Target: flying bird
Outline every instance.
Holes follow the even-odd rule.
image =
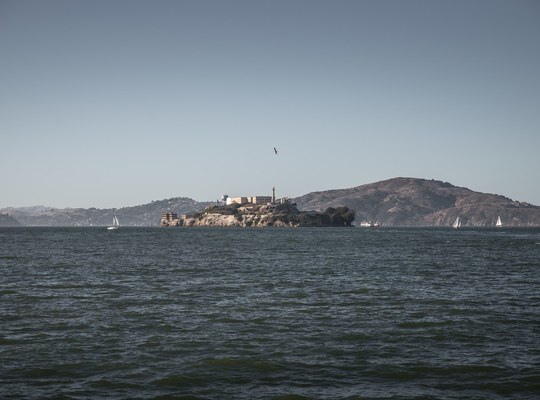
[[[278,154],[277,150],[274,146],[274,151],[276,155]]]

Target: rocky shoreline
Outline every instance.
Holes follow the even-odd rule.
[[[161,219],[160,226],[164,227],[171,226],[196,227],[347,227],[351,226],[355,216],[355,212],[347,207],[327,208],[324,212],[310,211],[299,211],[293,204],[269,204],[259,205],[255,204],[243,205],[234,204],[225,206],[209,206],[203,212],[181,216],[174,219]]]

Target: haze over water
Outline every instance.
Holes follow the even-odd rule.
[[[123,228],[112,234],[104,228],[0,228],[0,397],[33,399],[148,398],[250,399],[255,398],[373,399],[532,399],[540,396],[540,260],[540,229],[361,229],[185,229]]]

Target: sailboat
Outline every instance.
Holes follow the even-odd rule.
[[[461,222],[459,216],[458,216],[452,226],[452,228],[457,229],[459,229],[461,226]]]
[[[120,225],[119,222],[119,221],[115,214],[113,217],[113,224],[106,229],[110,230],[114,230],[118,229]]]
[[[500,227],[499,228],[503,226],[500,216],[498,216],[496,224],[496,227]]]

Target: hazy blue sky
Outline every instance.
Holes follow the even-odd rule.
[[[117,207],[139,204],[170,197],[185,196],[204,201],[228,195],[269,195],[274,185],[278,196],[298,196],[312,191],[351,187],[399,176],[440,179],[475,190],[499,194],[540,205],[540,2],[536,0],[398,1],[278,1],[114,1],[49,1],[0,0],[0,206]]]

